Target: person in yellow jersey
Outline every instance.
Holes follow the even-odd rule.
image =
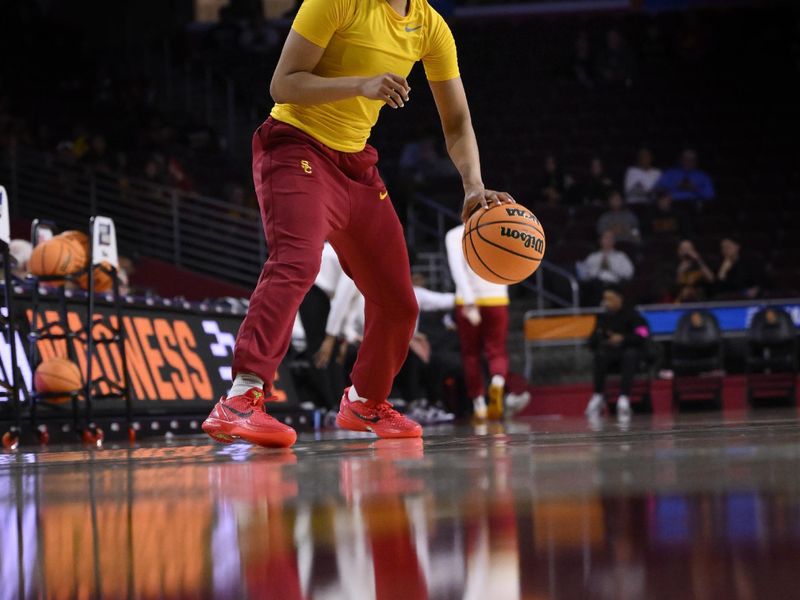
[[[288,348],[295,312],[318,272],[324,241],[331,242],[345,271],[354,281],[366,300],[363,341],[337,416],[339,428],[373,432],[382,437],[419,437],[423,432],[418,424],[396,412],[386,400],[394,378],[405,360],[418,312],[402,228],[377,169],[377,151],[366,142],[383,106],[401,110],[413,95],[406,78],[416,62],[421,60],[441,118],[449,154],[462,178],[464,190],[463,216],[495,203],[514,202],[508,194],[485,189],[481,173],[478,148],[458,67],[455,42],[444,19],[424,0],[304,0],[293,23],[271,81],[270,92],[276,103],[267,121],[258,128],[253,139],[253,175],[270,253],[236,340],[233,365],[234,381],[229,393],[218,402],[202,428],[221,443],[240,438],[265,446],[289,446],[297,439],[294,430],[270,417],[262,408],[278,366]]]

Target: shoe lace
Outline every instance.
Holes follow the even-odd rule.
[[[254,409],[262,409],[265,401],[266,401],[267,397],[263,392],[255,392],[249,395],[249,400]]]
[[[405,417],[395,409],[393,407],[392,403],[385,401],[384,402],[378,403],[375,407],[375,409],[381,419],[392,420],[401,420]]]

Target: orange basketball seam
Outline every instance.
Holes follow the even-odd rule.
[[[472,235],[470,233],[469,239],[473,252],[477,258],[486,269],[495,276],[499,278],[513,283],[517,283],[517,281],[513,279],[503,276],[494,271],[491,267],[488,266],[478,252],[472,239]]]
[[[73,380],[67,377],[50,372],[45,371],[38,373],[39,378],[45,378],[49,380],[59,380],[66,383],[71,385],[73,384]],[[83,385],[81,381],[81,386]]]

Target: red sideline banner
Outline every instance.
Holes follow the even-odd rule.
[[[130,388],[136,413],[206,411],[230,386],[233,345],[242,317],[228,314],[195,312],[127,305],[121,310]],[[29,302],[17,301],[17,323],[20,327],[17,341],[18,361],[25,386],[31,390],[33,366],[30,361],[31,353],[27,341],[32,324],[33,311]],[[117,344],[97,344],[92,366],[93,380],[101,375],[116,383],[123,382],[122,357]],[[111,339],[118,320],[111,307],[101,306],[95,312],[93,334],[96,339]],[[64,334],[56,304],[49,302],[40,305],[36,328],[47,327],[50,334]],[[288,371],[281,366],[273,387],[279,403],[291,405],[297,401]],[[67,356],[67,340],[46,340],[37,341],[38,352],[42,360]],[[78,332],[85,327],[86,311],[84,305],[68,305],[67,326],[71,332]],[[85,378],[87,364],[85,343],[76,339],[74,343],[80,369]],[[10,372],[9,341],[0,335],[0,358],[6,373]],[[102,394],[112,390],[107,383],[101,382],[98,391]],[[116,406],[116,401],[111,400],[108,407]]]

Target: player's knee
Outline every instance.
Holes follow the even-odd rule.
[[[286,269],[297,282],[304,286],[310,286],[315,281],[320,269],[320,261],[319,257],[313,256],[307,257],[298,257],[290,261],[286,261]]]
[[[415,327],[419,312],[419,307],[415,295],[411,293],[406,295],[399,295],[394,298],[392,309],[393,318],[398,320],[412,327]]]

